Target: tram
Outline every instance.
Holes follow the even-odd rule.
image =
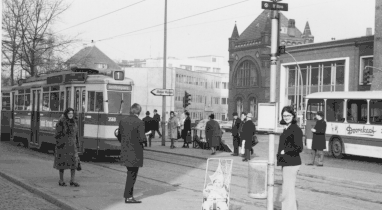
[[[119,120],[130,113],[133,88],[133,81],[125,76],[123,71],[83,69],[73,69],[21,80],[14,86],[1,89],[2,99],[1,134],[2,140],[7,140],[14,141],[21,139],[25,142],[24,146],[39,149],[45,144],[55,145],[55,126],[65,109],[71,106],[75,111],[75,116],[78,120],[79,132],[80,152],[94,152],[103,154],[118,155],[120,150],[120,144],[114,134],[118,127]]]

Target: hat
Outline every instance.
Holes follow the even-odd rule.
[[[249,113],[246,115],[248,118],[252,118],[253,117],[252,113]]]
[[[320,116],[323,117],[324,117],[324,113],[321,111],[319,111],[315,114]]]
[[[238,113],[237,112],[233,112],[232,116],[233,115],[234,116],[238,116]]]
[[[154,108],[154,112],[157,112],[156,108],[155,110]]]
[[[150,112],[148,111],[147,110],[146,115],[150,115]]]

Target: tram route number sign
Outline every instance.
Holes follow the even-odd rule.
[[[284,3],[280,3],[272,2],[263,1],[261,2],[262,8],[262,9],[271,10],[275,10],[288,11],[288,4]]]
[[[173,96],[174,94],[174,90],[172,89],[154,89],[150,92],[154,95],[157,96]]]

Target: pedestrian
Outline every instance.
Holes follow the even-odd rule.
[[[149,143],[149,147],[151,147],[151,142],[153,134],[152,134],[153,132],[152,131],[154,130],[153,126],[155,122],[153,118],[150,117],[150,113],[148,110],[146,113],[146,117],[141,120],[144,122],[145,126],[145,130],[144,130],[146,138],[147,136],[147,139],[144,144],[145,146],[146,148],[147,146],[147,142]],[[148,135],[146,135],[149,131],[151,133]]]
[[[256,127],[252,120],[252,113],[248,113],[246,116],[246,121],[243,126],[242,131],[243,129],[242,136],[242,140],[245,140],[245,146],[244,144],[245,150],[245,152],[244,159],[241,161],[245,162],[249,161],[251,159],[250,156],[250,150],[253,155],[252,140],[253,136],[254,136],[256,131]]]
[[[241,122],[239,132],[240,136],[239,147],[243,146],[242,145],[242,143],[243,137],[242,139],[243,131],[243,127],[246,121],[247,121],[247,117],[245,116],[247,116],[246,112],[242,112],[241,115]],[[253,154],[253,148],[250,149],[251,155]],[[245,157],[244,154],[243,157]]]
[[[210,147],[212,151],[212,155],[215,155],[216,151],[216,146],[217,148],[220,144],[220,141],[222,133],[221,134],[220,126],[218,122],[214,120],[214,114],[211,114],[209,117],[210,120],[206,123],[205,132],[206,139],[209,147]]]
[[[55,151],[54,168],[59,170],[59,174],[60,178],[59,182],[59,186],[67,186],[63,179],[65,169],[71,169],[71,175],[70,186],[78,187],[80,186],[75,180],[75,170],[77,169],[79,160],[78,155],[79,148],[78,133],[78,125],[77,120],[74,116],[74,110],[71,108],[67,108],[59,120],[56,124],[56,131],[55,136],[56,142]]]
[[[241,120],[238,116],[237,112],[234,112],[233,115],[232,130],[231,134],[233,137],[233,142],[234,150],[233,154],[230,155],[234,156],[238,156],[238,149],[240,145],[240,138],[239,131],[241,123]]]
[[[298,171],[300,167],[301,163],[300,153],[302,152],[303,148],[303,139],[302,141],[303,134],[302,130],[298,127],[296,119],[296,114],[293,107],[287,106],[282,109],[281,115],[282,119],[280,124],[285,125],[285,129],[279,138],[279,146],[277,156],[277,165],[282,167],[282,190],[281,201],[283,210],[297,210],[295,187],[296,180]]]
[[[191,143],[191,124],[190,113],[188,112],[185,113],[186,119],[185,117],[182,133],[182,138],[184,139],[184,143],[183,148],[189,148],[189,143]],[[189,139],[186,138],[189,137]]]
[[[154,114],[153,118],[155,122],[153,128],[154,129],[153,134],[153,138],[155,138],[155,132],[158,132],[159,136],[159,138],[162,138],[161,132],[159,131],[160,115],[158,114],[156,109],[154,109]]]
[[[175,117],[175,112],[173,111],[170,112],[170,117],[168,123],[168,129],[169,137],[171,141],[171,145],[170,148],[173,149],[175,148],[174,142],[177,138],[178,134],[178,127],[179,121],[177,117]]]
[[[323,120],[324,114],[321,110],[316,113],[316,117],[317,121],[315,127],[310,130],[313,132],[312,148],[311,146],[312,152],[312,162],[305,165],[314,165],[316,161],[316,157],[318,159],[318,163],[317,166],[323,166],[323,159],[324,157],[323,150],[326,149],[326,141],[325,137],[326,129],[326,122]]]
[[[125,203],[141,203],[141,201],[136,200],[133,196],[133,192],[139,168],[139,167],[143,167],[143,143],[145,139],[145,125],[143,121],[138,118],[141,111],[141,106],[135,102],[131,107],[130,111],[130,115],[124,118],[119,122],[119,126],[118,139],[121,143],[121,152],[120,156],[121,164],[127,168],[127,174],[124,193]]]

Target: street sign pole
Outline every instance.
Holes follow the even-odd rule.
[[[279,10],[272,10],[271,21],[272,26],[271,37],[271,49],[270,82],[270,103],[276,103],[276,76],[277,60],[278,38],[278,26]],[[269,134],[269,159],[268,166],[269,164],[268,171],[268,185],[267,206],[267,210],[274,210],[274,181],[275,157],[274,153],[275,149],[275,145],[274,143],[275,139],[275,135],[276,125],[274,131]]]
[[[164,46],[163,65],[163,89],[166,89],[166,56],[167,36],[167,0],[165,0],[165,8],[164,27]],[[166,96],[162,96],[162,122],[161,120],[162,128],[162,146],[165,146],[166,132]]]

